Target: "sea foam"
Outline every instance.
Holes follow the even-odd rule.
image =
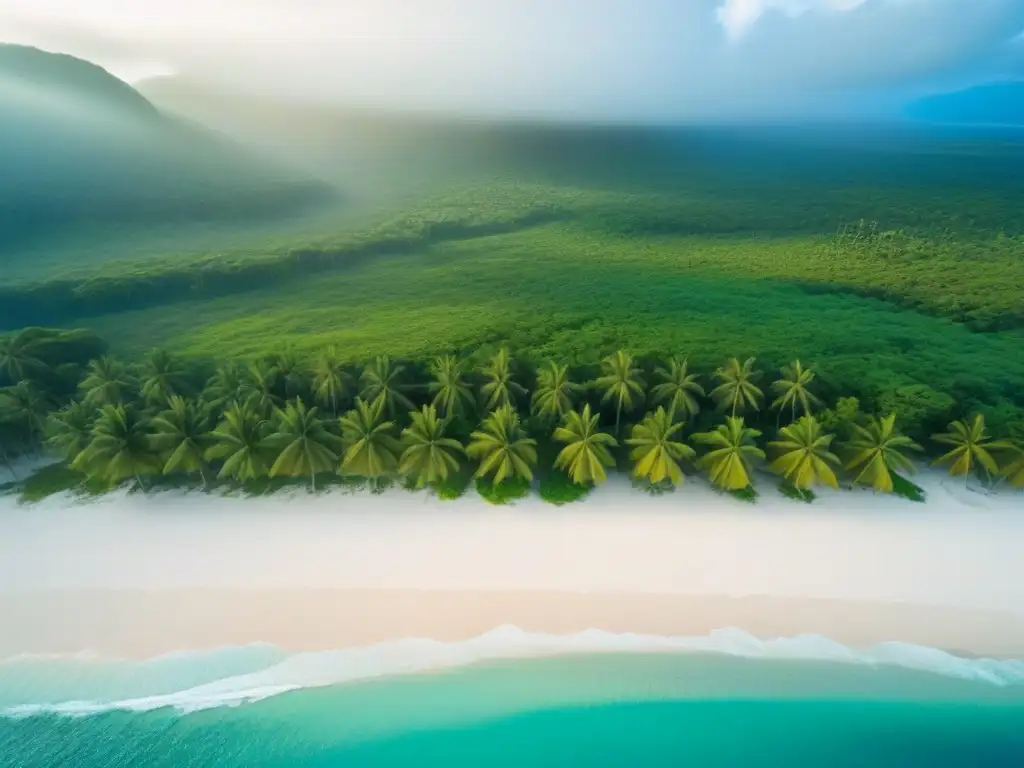
[[[883,643],[861,651],[821,635],[810,635],[762,640],[736,628],[719,629],[705,636],[677,637],[611,632],[595,629],[564,635],[529,632],[509,624],[464,641],[446,642],[425,638],[405,638],[367,646],[328,651],[288,654],[265,644],[173,655],[174,666],[191,663],[211,671],[211,662],[235,653],[252,655],[256,649],[267,665],[241,674],[232,674],[201,684],[160,694],[121,698],[96,697],[62,701],[12,703],[0,710],[4,717],[25,717],[43,714],[88,716],[116,710],[142,712],[172,707],[182,713],[255,702],[294,690],[330,686],[378,678],[455,668],[482,662],[579,654],[632,653],[708,653],[755,659],[801,660],[872,666],[897,667],[996,686],[1024,685],[1024,660],[1009,659],[963,658],[935,648],[899,642]],[[119,662],[121,675],[143,674],[150,662]],[[162,657],[165,664],[173,658]]]

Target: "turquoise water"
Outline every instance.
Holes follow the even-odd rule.
[[[254,702],[186,711],[181,690],[223,689],[225,679],[266,682],[252,671],[281,667],[283,653],[269,646],[254,647],[140,663],[41,659],[6,662],[0,671],[0,766],[33,768],[129,766],[282,768],[286,766],[783,766],[1024,766],[1024,683],[994,682],[878,664],[742,657],[702,653],[611,653],[499,661],[284,691],[250,689]],[[54,713],[69,704],[94,714],[73,716]],[[179,707],[162,705],[172,693]]]

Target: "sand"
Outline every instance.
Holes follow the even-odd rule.
[[[86,503],[62,495],[31,506],[0,496],[0,654],[92,652],[131,657],[265,641],[293,650],[324,650],[414,635],[456,641],[504,624],[562,634],[589,628],[681,636],[736,626],[764,639],[814,632],[860,648],[889,640],[931,645],[964,654],[1024,658],[1024,496],[1005,493],[987,497],[931,472],[919,480],[930,496],[927,505],[863,492],[826,493],[812,505],[797,504],[767,489],[756,506],[718,495],[696,482],[675,493],[650,498],[617,478],[582,503],[558,509],[532,498],[509,508],[495,508],[474,497],[443,503],[426,494],[303,493],[254,499],[220,498],[194,493],[112,494]]]

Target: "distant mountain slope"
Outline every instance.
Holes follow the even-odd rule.
[[[941,123],[1024,126],[1024,82],[1003,82],[982,85],[955,92],[934,95],[914,102],[908,109],[909,116],[915,119]]]
[[[217,134],[165,115],[134,89],[90,62],[20,46],[0,45],[0,268],[18,258],[18,246],[84,228],[93,232],[175,222],[244,220],[294,212],[330,194],[326,185],[266,162]]]

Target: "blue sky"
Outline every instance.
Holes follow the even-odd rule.
[[[917,95],[991,80],[1024,77],[1024,0],[333,0],[174,0],[0,0],[0,39],[39,45],[92,59],[127,79],[172,72],[187,73],[253,91],[273,91],[277,96],[389,106],[559,117],[659,120],[884,114]]]

